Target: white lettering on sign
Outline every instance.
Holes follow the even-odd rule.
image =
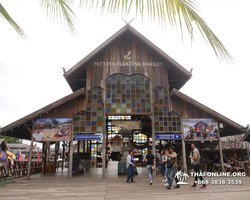
[[[109,67],[113,66],[120,67],[133,67],[137,66],[148,67],[161,67],[163,66],[163,62],[94,62],[94,66],[107,67],[105,66]]]

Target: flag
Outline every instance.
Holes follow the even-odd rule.
[[[8,163],[8,159],[6,159],[6,154],[0,150],[0,160],[4,161],[4,162]]]
[[[40,159],[40,154],[38,149],[38,158],[37,162],[39,163]]]
[[[10,160],[14,159],[15,161],[16,157],[14,154],[7,150],[8,151],[6,151],[8,155],[8,159]]]
[[[28,163],[29,163],[30,152],[28,152],[27,164]]]
[[[18,154],[17,159],[20,163],[21,161],[22,163],[23,159],[20,149],[18,149]]]
[[[8,154],[6,149],[5,156],[6,162],[8,165]]]

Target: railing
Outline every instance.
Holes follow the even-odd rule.
[[[28,168],[28,164],[27,162],[23,162],[23,163],[13,165],[9,166],[11,165],[4,166],[0,166],[0,179],[4,179],[13,178],[22,177],[27,175]],[[32,162],[31,165],[31,170],[30,174],[34,174],[41,173],[42,169],[42,163]]]

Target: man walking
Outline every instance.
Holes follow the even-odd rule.
[[[169,172],[169,177],[167,179],[168,185],[166,185],[167,190],[168,189],[171,189],[172,184],[176,173],[178,168],[177,163],[177,155],[175,151],[175,147],[173,146],[171,146],[170,149],[170,154],[166,155],[171,159],[167,162],[168,167],[170,171]]]
[[[127,182],[128,184],[131,178],[131,183],[135,183],[134,178],[133,180],[134,174],[134,164],[133,151],[131,150],[130,149],[129,154],[127,157],[127,161],[126,166],[128,170]]]
[[[195,143],[193,143],[192,142],[191,147],[193,150],[193,155],[194,156],[190,155],[190,159],[193,160],[193,164],[194,172],[196,173],[195,178],[194,184],[191,187],[195,188],[198,180],[198,178],[197,174],[200,173],[200,154],[197,148],[196,147]],[[201,187],[201,188],[205,188],[207,187],[204,183]],[[199,178],[202,182],[203,181],[203,177],[201,176],[199,176]]]

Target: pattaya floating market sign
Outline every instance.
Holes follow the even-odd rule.
[[[105,66],[109,67],[113,66],[114,67],[119,67],[123,66],[128,67],[140,66],[145,67],[149,66],[150,67],[161,67],[163,66],[163,62],[94,62],[94,66],[102,66],[106,67]]]
[[[134,130],[141,129],[142,125],[141,127],[141,121],[112,121],[112,125],[114,125],[127,130],[131,130],[136,129]]]

